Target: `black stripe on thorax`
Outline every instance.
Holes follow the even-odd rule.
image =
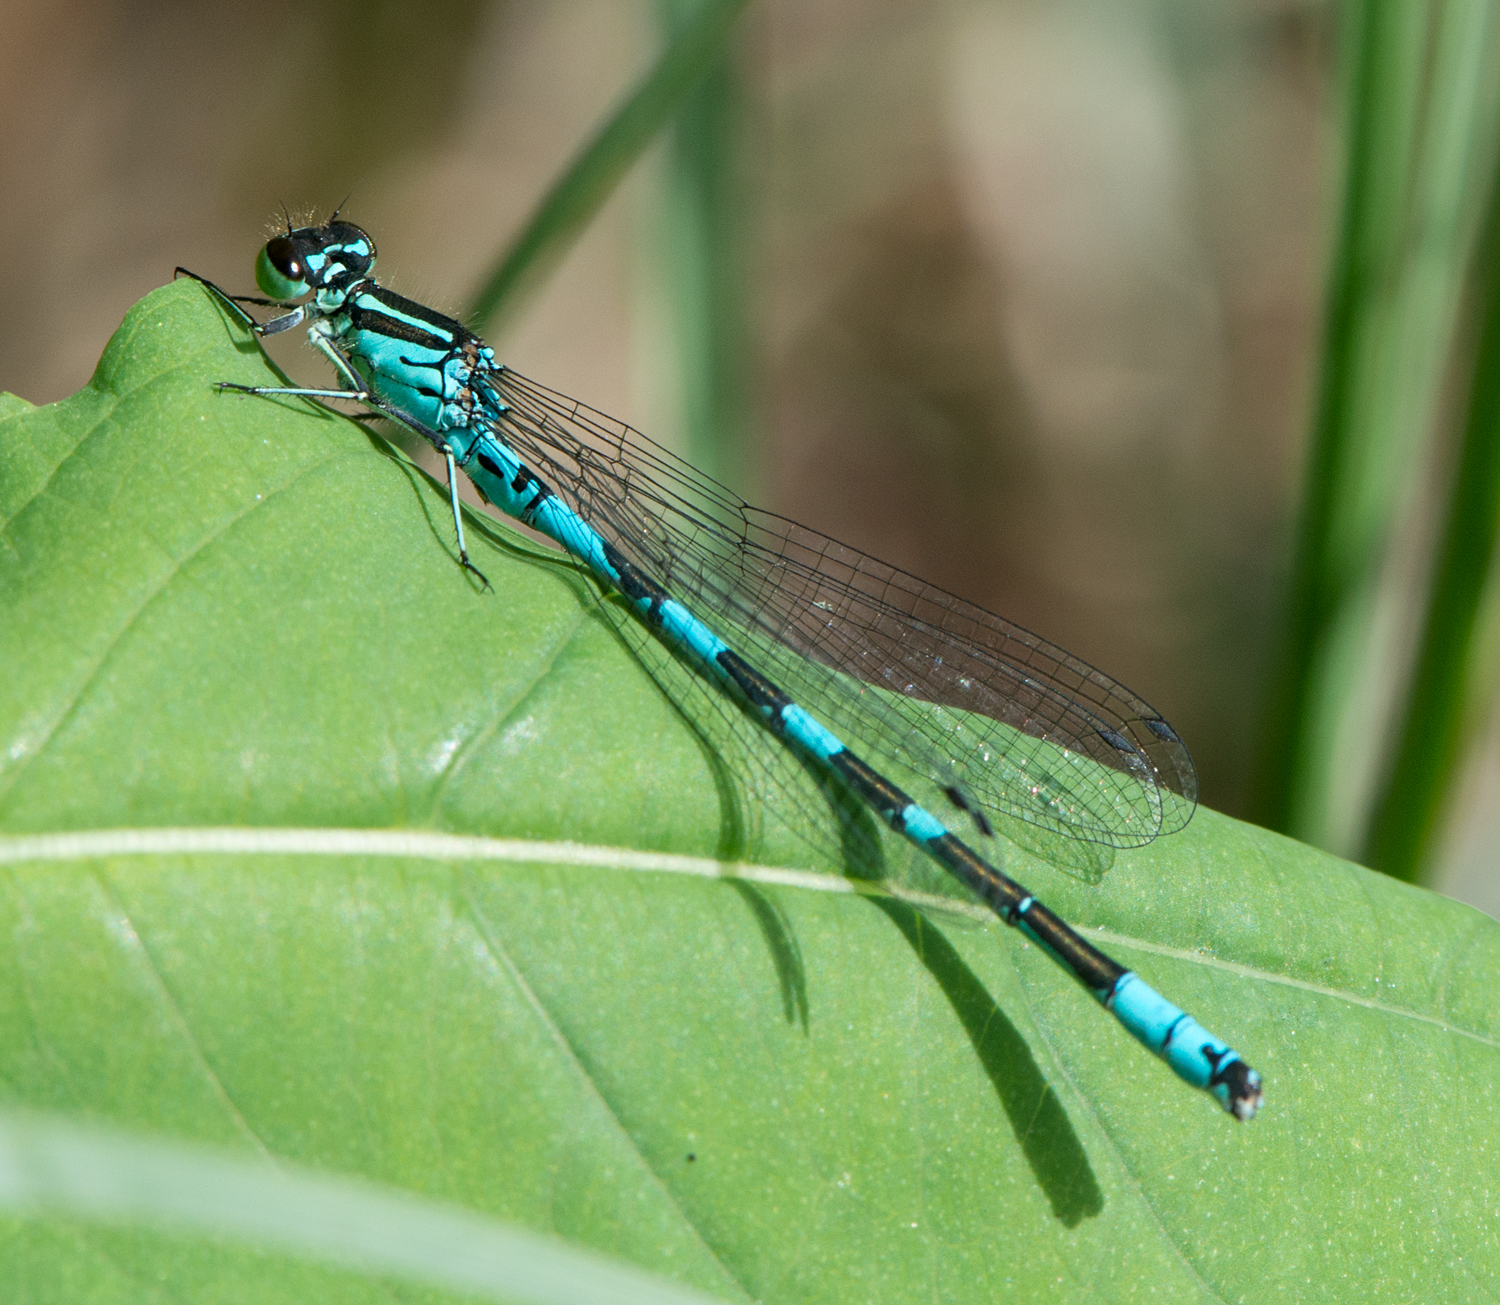
[[[457,321],[388,290],[371,280],[353,286],[346,302],[349,319],[356,330],[367,331],[438,352],[453,354],[461,351],[471,334]],[[416,319],[434,328],[430,333],[395,314]],[[363,299],[371,299],[390,312],[364,306]]]
[[[366,283],[363,292],[387,308],[423,322],[447,334],[454,345],[460,345],[471,333],[458,321],[417,302],[406,298],[371,281]]]
[[[347,310],[352,327],[358,331],[367,331],[389,338],[412,344],[441,353],[450,351],[453,347],[450,340],[432,334],[377,309],[368,309],[352,301]]]

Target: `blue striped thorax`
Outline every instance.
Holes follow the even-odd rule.
[[[477,407],[473,379],[476,370],[496,368],[493,351],[455,321],[365,279],[347,288],[341,306],[328,312],[325,322],[328,336],[339,344],[376,396],[436,433],[467,430]],[[462,460],[463,454],[455,444],[455,452]]]

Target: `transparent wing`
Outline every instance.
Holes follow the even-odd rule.
[[[568,504],[631,560],[712,625],[743,655],[871,760],[899,760],[903,771],[925,777],[930,793],[1073,838],[1120,847],[1139,846],[1188,822],[1197,802],[1197,776],[1187,748],[1161,715],[1122,685],[1058,647],[997,615],[800,524],[758,509],[626,425],[504,368],[475,374],[474,383],[491,400],[503,435]]]

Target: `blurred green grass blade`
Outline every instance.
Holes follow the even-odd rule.
[[[518,301],[552,269],[707,70],[722,56],[745,0],[702,0],[691,19],[682,25],[645,78],[558,179],[475,296],[468,314],[476,327],[495,329],[496,314],[513,312]]]
[[[1267,709],[1255,816],[1269,827],[1288,831],[1296,825],[1296,798],[1310,780],[1306,745],[1322,642],[1347,595],[1348,569],[1333,557],[1338,518],[1354,468],[1360,355],[1378,295],[1399,252],[1399,197],[1405,194],[1411,142],[1409,125],[1419,91],[1425,39],[1411,40],[1410,24],[1421,26],[1421,6],[1383,6],[1356,2],[1344,4],[1341,29],[1345,66],[1345,172],[1340,227],[1329,265],[1317,407],[1308,451],[1285,615],[1281,661]]]
[[[1466,418],[1416,662],[1394,762],[1376,808],[1367,849],[1368,865],[1411,882],[1422,877],[1448,804],[1448,791],[1460,765],[1469,724],[1484,708],[1474,698],[1493,687],[1493,676],[1476,659],[1481,614],[1500,529],[1500,188],[1491,192],[1486,234],[1475,275],[1479,340],[1472,366]]]
[[[463,1292],[483,1300],[548,1305],[710,1305],[718,1299],[646,1273],[629,1264],[465,1210],[369,1182],[268,1161],[264,1156],[184,1144],[158,1136],[77,1124],[62,1118],[0,1109],[0,1211],[20,1219],[65,1218],[84,1224],[144,1225],[178,1233],[222,1239],[346,1269],[372,1279],[389,1276],[424,1286]]]
[[[1327,845],[1353,851],[1376,775],[1387,705],[1395,696],[1375,619],[1386,550],[1397,522],[1412,509],[1420,461],[1440,416],[1442,385],[1486,188],[1497,114],[1491,69],[1495,25],[1493,0],[1433,6],[1349,2],[1343,8],[1345,57],[1345,177],[1340,225],[1328,274],[1322,358],[1286,606],[1281,651],[1263,725],[1254,814],[1263,823]]]
[[[745,487],[751,470],[745,448],[746,275],[743,260],[747,196],[741,183],[743,93],[732,52],[726,48],[686,97],[673,122],[664,196],[665,220],[660,226],[657,254],[666,285],[689,462],[724,483]],[[658,0],[658,13],[670,41],[698,17],[699,0]]]

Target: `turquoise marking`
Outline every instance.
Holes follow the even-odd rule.
[[[908,805],[901,811],[900,816],[904,831],[911,837],[920,842],[928,842],[941,837],[949,832],[945,825],[923,807],[913,803]]]
[[[1198,1022],[1163,997],[1132,972],[1127,972],[1119,981],[1106,1003],[1125,1027],[1170,1065],[1184,1080],[1198,1087],[1209,1088],[1224,1066],[1240,1059],[1227,1045],[1204,1029]]]
[[[709,628],[678,602],[670,599],[661,604],[658,616],[663,632],[676,643],[692,652],[704,663],[711,664],[729,646]]]
[[[982,808],[1071,837],[1133,847],[1186,822],[1196,799],[1196,775],[1184,745],[1156,712],[1110,678],[1005,620],[797,524],[760,512],[635,433],[498,365],[491,349],[456,321],[381,287],[374,279],[375,243],[352,223],[289,230],[266,244],[256,261],[256,282],[284,313],[254,328],[266,336],[304,324],[346,389],[219,386],[224,390],[357,399],[424,435],[445,458],[461,566],[483,581],[468,557],[453,473],[461,467],[489,503],[554,540],[607,587],[619,590],[652,633],[681,654],[717,692],[732,695],[799,753],[930,856],[1086,986],[1137,1040],[1242,1121],[1252,1118],[1262,1101],[1260,1076],[1221,1041],[1080,935],[851,747],[810,708],[838,722],[864,753],[902,766],[990,834]],[[910,716],[893,706],[890,685],[901,685],[922,707]],[[885,697],[854,685],[885,686]],[[726,641],[706,616],[724,622]]]
[[[608,575],[610,570],[603,554],[603,543],[596,532],[557,499],[549,496],[530,516],[529,523],[574,555],[583,559],[597,575]],[[517,495],[529,502],[535,490],[528,494]]]
[[[784,732],[817,759],[826,760],[845,750],[845,746],[840,739],[799,706],[792,704],[782,709],[780,716]]]

